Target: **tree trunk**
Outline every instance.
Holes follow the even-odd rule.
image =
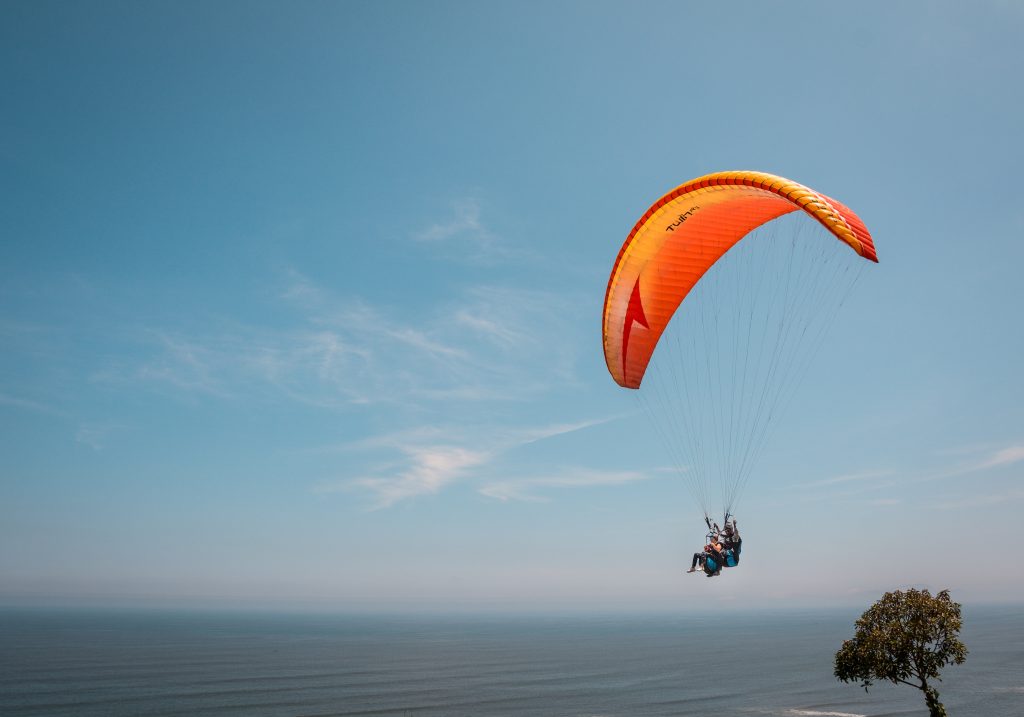
[[[937,690],[931,687],[924,687],[927,708],[929,709],[929,717],[948,717],[945,708],[939,700],[939,694]]]

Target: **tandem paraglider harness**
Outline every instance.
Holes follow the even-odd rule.
[[[734,527],[730,528],[729,523],[730,514],[726,513],[724,520],[727,529],[724,533],[719,527],[717,523],[713,523],[706,514],[705,520],[710,532],[705,536],[709,546],[714,540],[719,539],[724,535],[723,549],[721,553],[714,551],[706,551],[702,566],[705,573],[709,578],[718,575],[723,567],[729,568],[738,566],[741,551],[742,541]]]

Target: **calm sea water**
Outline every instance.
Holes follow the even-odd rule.
[[[546,716],[587,717],[712,715],[721,716],[838,717],[926,714],[919,691],[880,684],[869,693],[832,677],[832,655],[851,633],[856,612],[674,617],[374,618],[134,612],[127,613],[2,610],[0,615],[0,714],[10,717],[36,715],[110,717],[152,715],[338,716],[419,717]],[[1024,717],[1024,607],[966,610],[962,636],[971,651],[966,665],[948,667],[940,691],[952,717]]]

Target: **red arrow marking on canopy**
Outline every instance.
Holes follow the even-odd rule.
[[[622,359],[623,363],[623,380],[626,381],[626,360],[630,334],[634,323],[638,324],[644,328],[650,328],[643,309],[639,286],[639,276],[631,294],[625,315],[623,329]]]

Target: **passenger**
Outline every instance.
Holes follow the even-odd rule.
[[[726,564],[724,547],[721,542],[718,535],[713,535],[710,540],[709,544],[705,547],[706,553],[706,557],[704,565],[704,571],[710,577],[715,576],[720,574],[722,567]]]
[[[703,551],[698,553],[694,553],[690,569],[686,572],[691,573],[696,572],[698,563],[709,575],[718,574],[724,562],[723,554],[724,550],[723,546],[719,540],[717,534],[710,534],[709,541],[704,547]],[[714,570],[708,571],[708,566],[707,559],[710,557],[716,566]]]

